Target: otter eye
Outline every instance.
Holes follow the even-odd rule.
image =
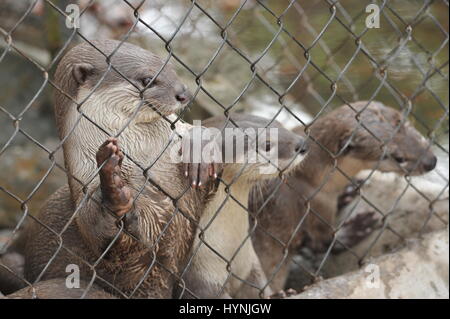
[[[144,77],[146,78],[142,78],[141,81],[144,87],[147,87],[149,84],[153,79],[153,77]],[[152,87],[156,84],[156,80],[151,83],[150,87]]]
[[[267,152],[269,152],[271,148],[271,144],[270,141],[266,141],[265,150]]]
[[[394,155],[393,157],[396,162],[400,164],[404,163],[405,161],[406,163],[406,159],[402,157],[398,156],[396,156]]]

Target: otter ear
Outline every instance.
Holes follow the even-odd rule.
[[[78,63],[73,65],[72,74],[76,82],[80,85],[86,82],[87,78],[93,74],[94,72],[94,68],[91,64],[87,63]]]

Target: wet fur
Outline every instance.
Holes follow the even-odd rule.
[[[142,170],[131,159],[143,167],[148,167],[164,149],[173,134],[170,124],[152,109],[144,105],[127,127],[129,120],[140,103],[138,90],[112,71],[94,93],[80,106],[80,110],[108,133],[105,133],[85,118],[81,118],[73,129],[80,115],[71,99],[57,91],[55,109],[58,129],[61,139],[65,138],[63,147],[69,185],[61,188],[49,199],[36,217],[45,227],[34,221],[30,222],[26,250],[25,277],[30,281],[64,277],[68,275],[65,271],[67,264],[76,264],[80,267],[82,280],[89,281],[95,273],[97,277],[96,283],[116,295],[137,298],[171,298],[176,280],[172,274],[178,274],[186,259],[205,196],[202,192],[192,190],[179,164],[173,163],[167,151],[148,171],[150,177],[166,192],[174,198],[180,197],[175,206],[172,200],[146,180]],[[108,136],[113,136],[126,126],[118,138],[120,147],[130,158],[125,158],[122,165],[122,176],[135,199],[133,210],[127,214],[124,220],[124,227],[128,233],[122,232],[116,218],[100,205],[101,199],[95,153]],[[67,93],[79,103],[84,101],[107,67],[103,57],[92,53],[94,49],[85,43],[76,47],[61,60],[55,76],[55,81],[63,91]],[[155,74],[162,65],[162,61],[147,51],[125,43],[111,61],[124,74],[138,85],[137,74],[151,70]],[[152,103],[164,116],[172,113],[181,106],[173,97],[182,85],[170,67],[166,66],[158,77],[159,85],[143,94],[145,101]],[[86,81],[79,87],[72,77],[73,69],[79,62],[90,63],[95,66]],[[119,42],[107,40],[94,42],[106,55],[113,51]],[[178,121],[175,129],[181,134],[188,126]],[[88,184],[87,189],[82,188],[82,184]]]
[[[185,276],[187,286],[192,288],[197,296],[203,298],[237,298],[241,297],[252,298],[258,298],[262,296],[268,296],[272,293],[249,235],[249,214],[247,208],[249,192],[252,186],[258,181],[276,176],[278,171],[270,175],[259,173],[260,163],[249,164],[241,171],[244,164],[226,164],[222,178],[226,184],[231,185],[227,193],[225,183],[220,184],[217,191],[207,204],[202,215],[191,252],[193,258],[190,267]],[[275,122],[268,127],[277,127],[279,132],[278,141],[279,168],[287,172],[294,166],[299,164],[304,157],[295,153],[294,148],[304,142],[300,137],[287,131],[279,123]],[[231,117],[240,129],[266,127],[269,121],[255,116],[236,114]],[[230,123],[226,124],[226,117],[221,116],[204,121],[203,126],[220,128],[235,126]],[[204,229],[202,240],[198,239],[201,233],[200,229]],[[231,183],[236,175],[240,175],[238,179]],[[232,274],[227,270],[228,265]],[[292,165],[288,166],[293,159]]]

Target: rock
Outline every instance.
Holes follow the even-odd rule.
[[[89,284],[85,282],[80,282],[80,288],[67,288],[65,279],[60,278],[40,282],[32,286],[24,288],[14,293],[6,296],[9,299],[78,299],[82,297]],[[117,299],[93,284],[89,289],[84,298],[89,299]]]
[[[291,297],[288,299],[302,299],[327,298],[340,299],[344,298],[357,299],[365,298],[395,299],[418,298],[449,299],[449,270],[448,227],[447,229],[428,234],[422,239],[409,240],[406,247],[397,252],[372,259],[366,264],[360,270],[320,282],[306,289],[303,293]]]
[[[346,273],[359,268],[358,260],[369,257],[376,257],[396,250],[403,246],[406,239],[415,237],[433,231],[445,229],[448,225],[448,216],[449,212],[448,201],[448,188],[421,178],[413,179],[410,186],[403,177],[393,174],[375,173],[362,188],[361,193],[368,201],[356,199],[344,209],[340,217],[351,215],[363,214],[373,210],[382,223],[383,215],[387,216],[385,229],[381,228],[374,231],[371,235],[348,251],[335,255],[330,255],[324,267],[324,276],[328,278]]]

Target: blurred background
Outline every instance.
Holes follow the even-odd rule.
[[[57,165],[64,165],[54,122],[51,79],[59,59],[69,48],[82,41],[103,38],[125,39],[148,49],[172,62],[181,78],[197,96],[183,118],[189,122],[225,112],[245,111],[269,118],[276,118],[289,128],[309,122],[321,114],[347,102],[374,99],[405,112],[411,104],[409,118],[422,133],[433,141],[433,148],[439,157],[439,167],[427,178],[448,188],[448,58],[448,1],[399,0],[381,1],[348,0],[338,1],[314,0],[246,0],[196,1],[178,0],[129,1],[115,0],[81,1],[0,0],[0,230],[14,228],[24,213],[35,213],[49,195],[66,182],[66,175]],[[65,8],[70,4],[78,4],[81,10],[80,29],[74,30],[66,27]],[[366,29],[366,6],[373,2],[381,7],[380,28]]]

